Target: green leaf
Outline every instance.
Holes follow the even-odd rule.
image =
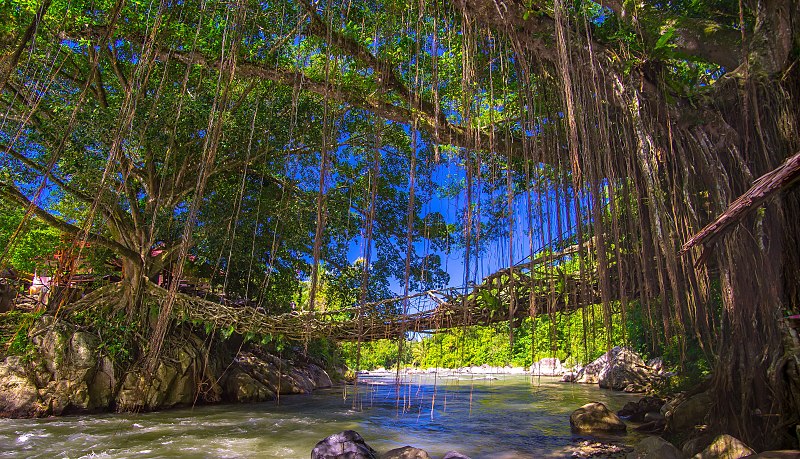
[[[675,32],[675,27],[669,27],[659,38],[654,46],[654,50],[659,50],[670,47],[675,47],[675,44],[668,44]]]

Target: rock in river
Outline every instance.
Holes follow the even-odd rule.
[[[592,432],[624,432],[627,428],[624,422],[614,413],[607,408],[603,403],[598,402],[594,402],[585,405],[574,411],[570,417],[570,423],[573,429],[581,431]]]
[[[580,383],[593,384],[598,383],[601,388],[608,388],[616,390],[628,390],[632,392],[644,392],[650,383],[656,372],[648,366],[638,354],[628,348],[616,346],[582,369],[576,377],[575,381]]]
[[[210,342],[188,329],[180,328],[166,336],[165,350],[151,375],[138,366],[125,369],[117,368],[97,336],[66,322],[45,314],[33,325],[29,334],[30,346],[25,357],[12,355],[0,360],[0,417],[29,417],[105,411],[114,408],[119,411],[145,411],[221,401],[256,402],[271,400],[278,394],[308,393],[317,388],[331,386],[331,379],[321,367],[312,363],[294,362],[276,357],[256,345],[238,348],[221,341]]]
[[[609,355],[607,366],[599,377],[599,386],[602,388],[609,388],[615,390],[623,390],[630,386],[637,386],[643,389],[649,383],[654,373],[646,364],[638,354],[631,350],[623,347],[613,348]]]
[[[26,371],[18,356],[8,356],[0,365],[0,416],[7,417],[25,417],[37,414],[38,391],[36,386],[26,374]]]
[[[378,456],[376,451],[370,447],[358,433],[352,430],[345,431],[331,435],[317,443],[311,454],[311,459],[377,459]]]

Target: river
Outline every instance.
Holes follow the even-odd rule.
[[[307,396],[284,396],[277,402],[231,405],[202,406],[153,413],[88,415],[45,419],[0,420],[0,457],[57,458],[308,458],[315,443],[330,434],[349,429],[358,431],[372,447],[381,452],[408,444],[424,449],[434,458],[454,449],[475,459],[492,458],[568,457],[576,440],[593,438],[571,433],[568,418],[573,409],[591,401],[603,401],[614,411],[637,397],[592,386],[560,383],[553,378],[508,375],[463,377],[406,376],[406,383],[397,387],[390,378],[369,378],[358,387],[358,398],[353,386],[321,390]],[[630,444],[635,438],[629,434],[611,439]]]

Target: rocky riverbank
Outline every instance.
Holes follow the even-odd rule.
[[[639,432],[653,434],[642,439],[632,448],[626,445],[602,443],[584,442],[573,452],[572,457],[589,458],[666,459],[736,459],[747,458],[800,459],[800,450],[771,451],[758,454],[742,441],[727,434],[713,434],[708,431],[705,421],[711,407],[709,393],[702,392],[689,396],[679,396],[666,401],[657,397],[644,397],[638,401],[628,403],[615,414],[602,403],[589,403],[575,410],[571,415],[569,421],[574,432],[610,435],[626,431],[629,427],[625,421],[637,424],[633,429]],[[659,436],[663,433],[671,442]]]
[[[130,369],[123,368],[110,358],[108,350],[92,331],[80,328],[51,316],[43,316],[37,320],[28,333],[29,342],[25,354],[7,356],[0,364],[0,417],[30,417],[108,411],[150,411],[197,404],[228,402],[258,402],[272,400],[281,395],[302,394],[333,385],[331,378],[320,365],[309,361],[282,359],[265,351],[262,347],[230,340],[204,337],[187,327],[177,327],[167,338],[161,358],[153,374],[146,374],[139,365],[129,365]]]

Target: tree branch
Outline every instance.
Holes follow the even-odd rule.
[[[477,132],[478,137],[477,141],[469,138],[466,134],[464,126],[455,126],[447,120],[443,110],[437,108],[435,103],[425,98],[418,92],[411,89],[393,68],[391,63],[374,55],[363,45],[357,41],[334,29],[325,20],[324,22],[312,5],[306,0],[299,0],[303,5],[311,17],[311,32],[320,39],[327,41],[334,47],[373,70],[377,83],[383,87],[384,92],[392,91],[405,101],[410,109],[403,117],[402,124],[410,124],[415,120],[440,143],[445,143],[468,148],[476,148],[476,143],[485,146],[494,145],[496,150],[504,152],[510,147],[500,138],[491,139],[488,133],[482,130]],[[448,137],[446,143],[437,137],[437,133],[443,129]],[[386,104],[392,107],[397,107],[391,104]]]
[[[18,41],[18,45],[12,54],[7,56],[7,59],[0,60],[0,92],[3,90],[12,73],[17,65],[22,54],[25,49],[37,30],[42,19],[51,5],[52,0],[44,0],[38,9],[33,20],[26,29]]]
[[[741,56],[739,49],[741,42],[741,32],[709,19],[687,18],[671,18],[660,14],[661,21],[674,27],[673,39],[675,46],[674,51],[681,55],[697,57],[724,67],[729,71],[735,69],[740,64]],[[622,2],[615,0],[604,0],[597,2],[612,10],[619,17],[624,19],[628,16],[624,10]],[[645,40],[652,42],[657,41],[658,37],[646,34],[646,29],[639,27],[640,32]]]
[[[0,182],[0,195],[4,196],[19,205],[26,208],[32,208],[34,213],[47,224],[63,232],[74,235],[81,235],[83,230],[54,216],[37,205],[34,204],[18,190],[15,186]],[[107,248],[124,257],[136,263],[142,263],[141,257],[134,251],[114,241],[90,232],[86,236],[87,241]]]
[[[6,145],[0,144],[0,148],[14,158],[18,160],[31,169],[41,174],[65,191],[71,194],[85,203],[90,204],[94,203],[94,198],[83,192],[74,188],[56,176],[43,165],[41,165],[26,157],[12,148]]]
[[[12,157],[18,160],[31,169],[41,174],[65,191],[84,203],[92,205],[96,198],[85,193],[77,189],[56,176],[44,166],[37,163],[11,148],[5,145],[0,144],[0,149],[6,152]],[[111,207],[100,201],[101,212],[106,218],[120,222],[125,221],[124,214],[119,208]]]
[[[110,46],[103,49],[104,53],[108,56],[111,67],[122,87],[123,91],[129,91],[130,88],[128,80],[119,64],[118,58],[118,54],[115,48],[113,48],[113,45],[108,45]]]

